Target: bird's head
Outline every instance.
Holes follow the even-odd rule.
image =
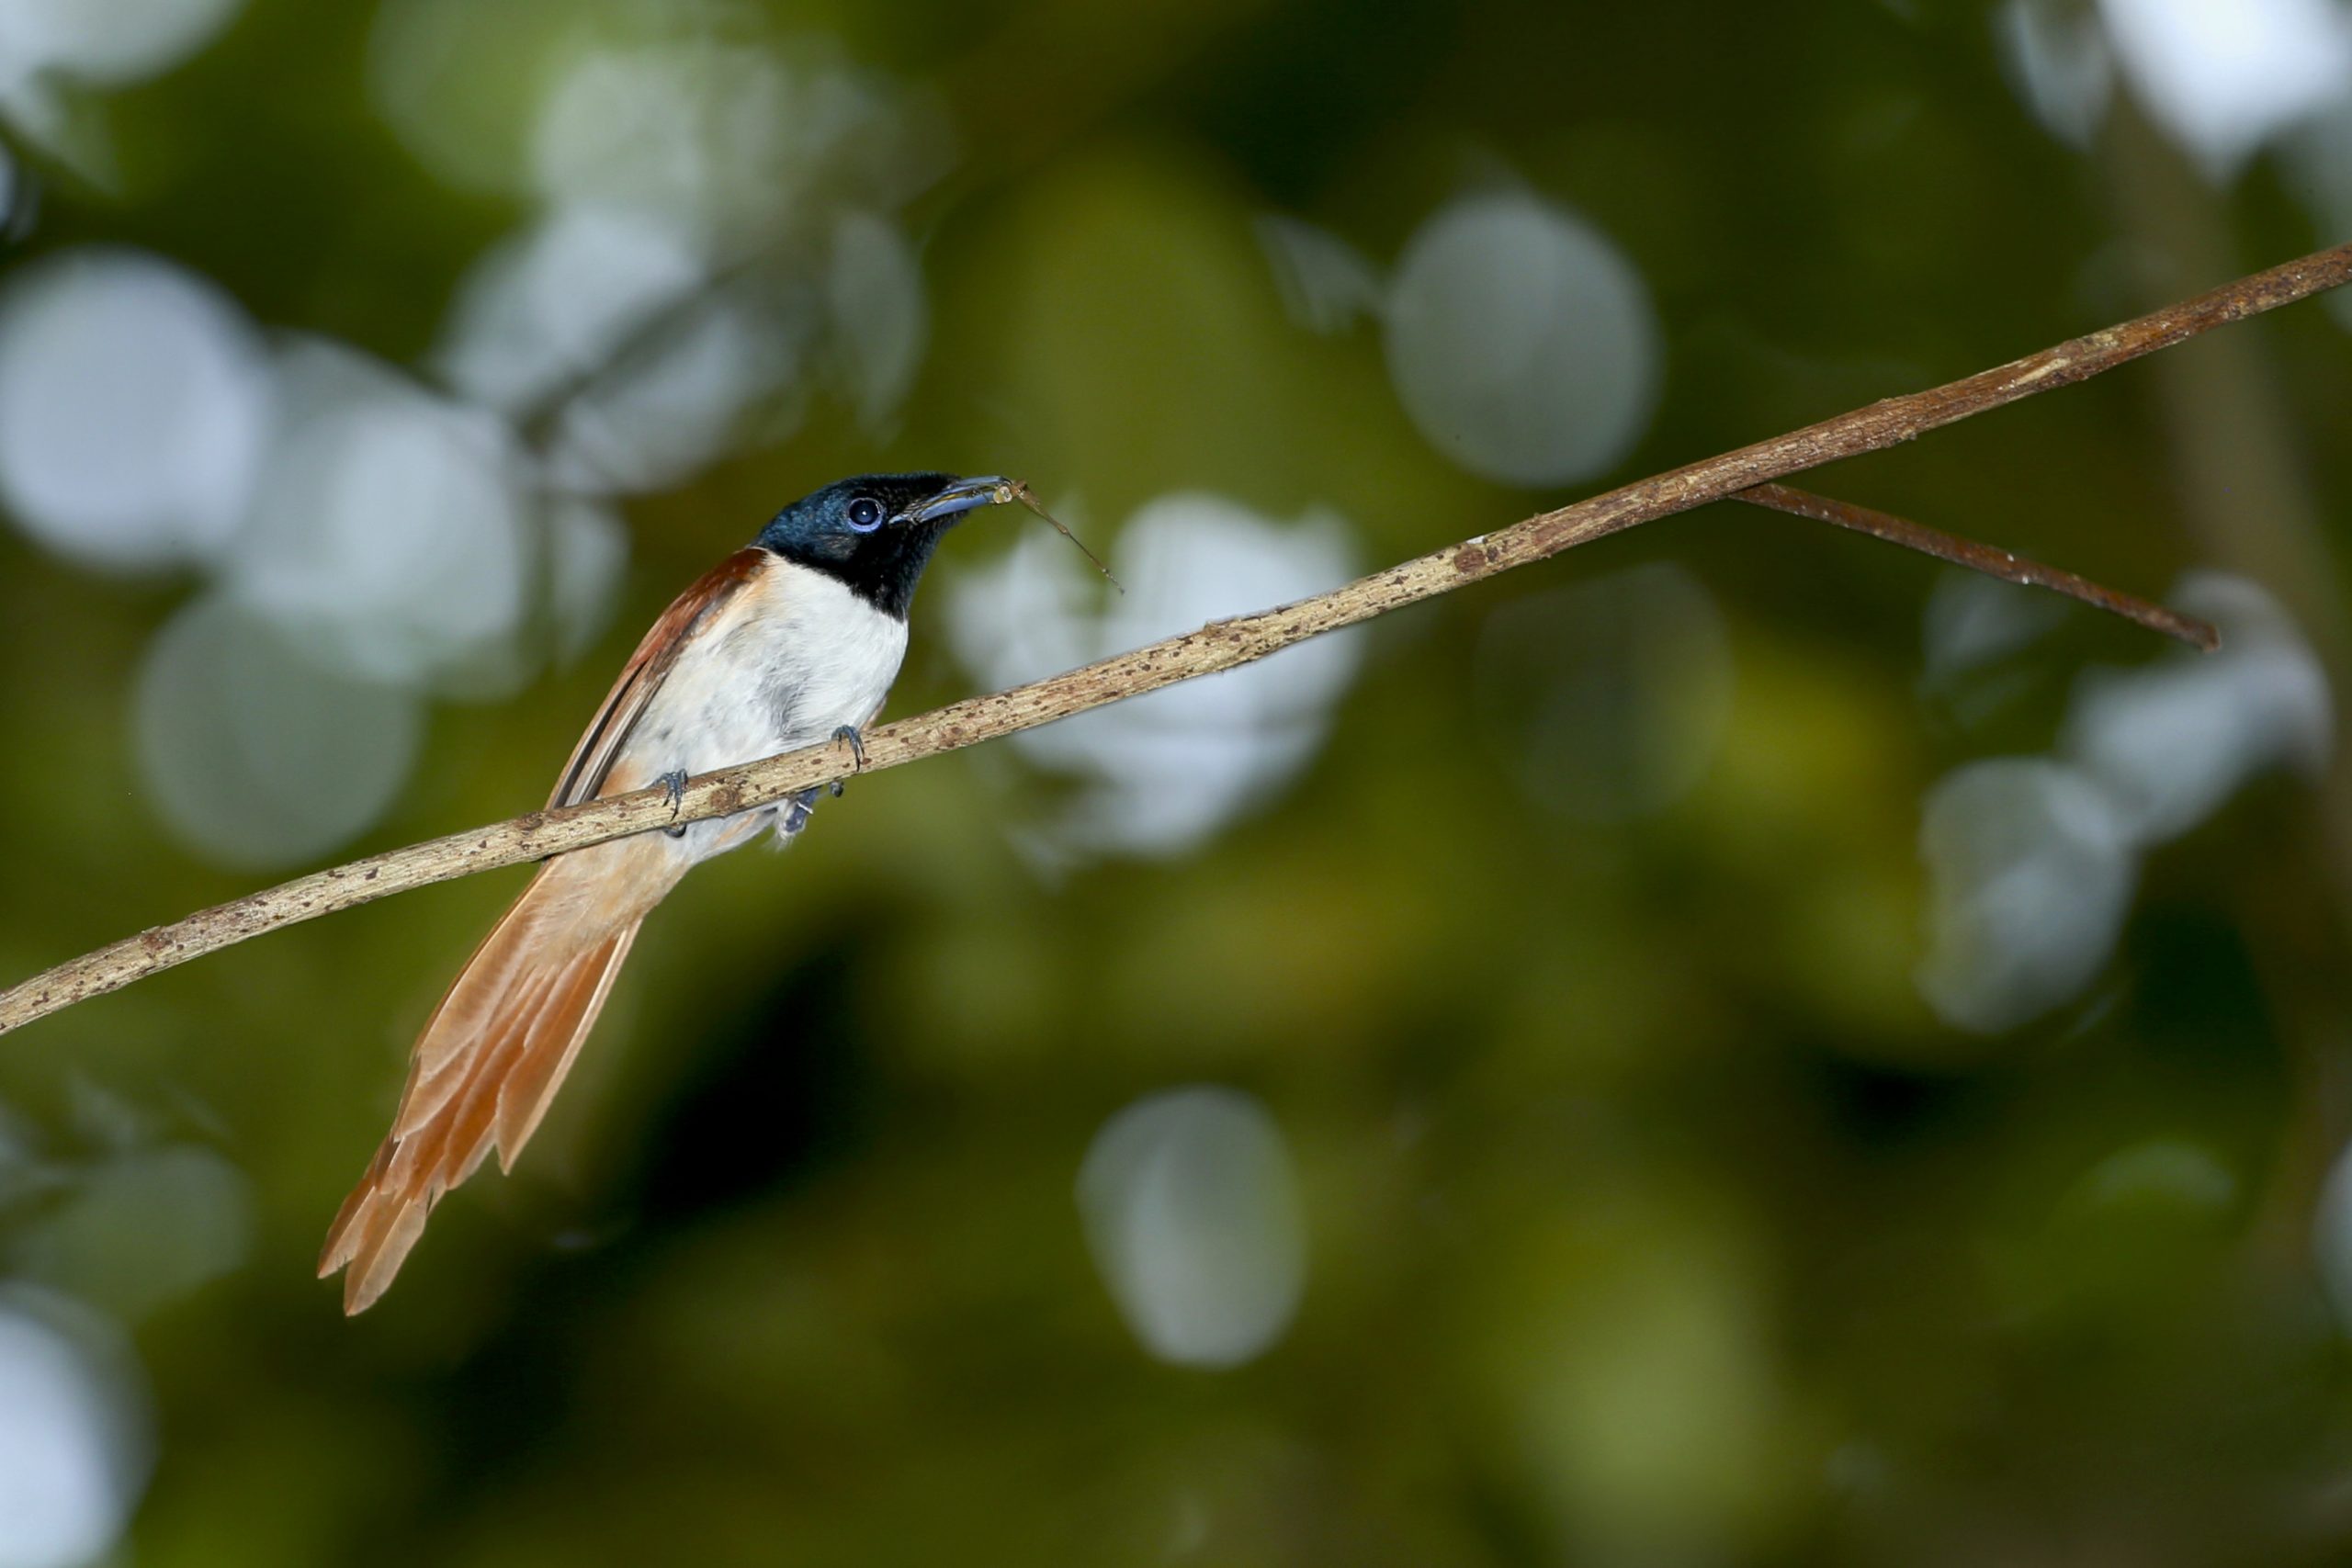
[[[969,511],[1009,499],[1007,482],[995,477],[962,478],[942,472],[858,476],[831,483],[783,508],[758,536],[757,545],[792,562],[831,575],[885,613],[903,619],[922,573],[942,535]]]

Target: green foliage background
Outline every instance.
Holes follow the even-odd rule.
[[[221,1151],[251,1184],[253,1235],[235,1271],[176,1295],[158,1209],[71,1181],[0,1205],[9,1269],[135,1322],[158,1456],[123,1559],[155,1568],[378,1562],[2322,1562],[2352,1544],[2343,1342],[2312,1261],[2321,1185],[2346,1131],[2346,792],[2271,776],[2148,861],[2119,951],[2080,1003],[1996,1039],[1953,1032],[1922,1004],[1921,793],[1951,766],[2049,745],[2079,670],[2157,656],[2143,636],[2076,615],[1975,705],[1922,678],[1926,562],[1793,522],[1718,507],[1382,622],[1327,744],[1299,782],[1197,853],[1036,875],[1003,831],[1055,785],[1008,753],[966,752],[855,785],[788,859],[743,854],[701,871],[651,924],[580,1077],[521,1169],[452,1198],[386,1304],[349,1324],[310,1269],[323,1224],[380,1131],[415,1026],[522,874],[489,875],[292,929],[0,1040],[0,1093],[24,1145],[80,1172],[189,1141]],[[1389,389],[1375,330],[1315,337],[1286,321],[1251,221],[1272,210],[1317,222],[1384,262],[1446,197],[1503,171],[1611,234],[1649,286],[1667,344],[1664,402],[1619,479],[1996,362],[2329,241],[2275,161],[2215,191],[2126,103],[2085,152],[2047,137],[2011,91],[1986,9],[1969,4],[776,4],[775,24],[936,91],[958,131],[958,162],[914,207],[934,329],[912,404],[887,442],[821,405],[801,431],[631,506],[626,601],[594,653],[501,704],[438,706],[419,774],[360,849],[384,848],[532,807],[641,625],[781,501],[845,471],[916,466],[1017,474],[1085,493],[1097,534],[1168,489],[1218,490],[1278,517],[1333,506],[1376,565],[1565,500],[1468,479],[1418,436]],[[361,92],[368,6],[257,0],[220,41],[170,75],[96,100],[119,162],[110,192],[58,173],[11,265],[89,241],[147,246],[216,278],[256,317],[414,361],[463,266],[518,219],[515,203],[440,184],[388,136]],[[2352,338],[2315,305],[1815,479],[1820,486],[2156,593],[2195,563],[2264,575],[2325,653],[2345,613],[2333,567],[2352,508]],[[0,532],[0,974],[11,978],[249,886],[168,838],[135,781],[126,712],[140,650],[187,585],[90,575]],[[1470,700],[1481,627],[1515,600],[1646,561],[1680,562],[1723,607],[1736,673],[1726,735],[1697,787],[1655,817],[1595,826],[1532,804],[1480,732]],[[1222,1373],[1158,1363],[1125,1329],[1088,1258],[1071,1185],[1094,1131],[1136,1096],[1198,1080],[1245,1088],[1274,1114],[1298,1167],[1310,1247],[1302,1310],[1267,1354]],[[893,713],[967,691],[932,623],[944,582],[1002,545],[969,529],[936,568]],[[2282,531],[2322,571],[2275,570]]]

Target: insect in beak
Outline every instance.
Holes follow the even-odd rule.
[[[1044,510],[1025,481],[992,476],[963,479],[901,513],[898,521],[922,522],[956,514],[982,507],[1017,502],[1051,525],[1080,551],[1101,574],[1124,594],[1124,589],[1106,566],[1065,525]]]

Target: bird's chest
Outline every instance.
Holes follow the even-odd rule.
[[[825,739],[842,725],[864,726],[881,705],[903,659],[907,637],[906,623],[877,610],[834,580],[805,568],[776,560],[730,604],[723,623],[707,628],[672,672],[636,738],[645,743],[644,763],[656,773],[677,768],[697,773]]]

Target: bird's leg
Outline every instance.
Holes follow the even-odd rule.
[[[867,763],[862,735],[856,727],[843,724],[836,728],[831,739],[838,742],[845,742],[853,754],[853,772],[862,772]],[[837,798],[844,792],[844,781],[835,780],[831,783],[831,793]]]
[[[799,832],[807,826],[820,795],[820,789],[811,788],[797,793],[785,802],[779,830],[780,836],[789,837]]]
[[[684,768],[680,768],[662,774],[654,782],[663,786],[667,791],[674,817],[682,802],[688,775]],[[663,831],[674,838],[683,838],[686,830],[685,824],[666,827]]]

